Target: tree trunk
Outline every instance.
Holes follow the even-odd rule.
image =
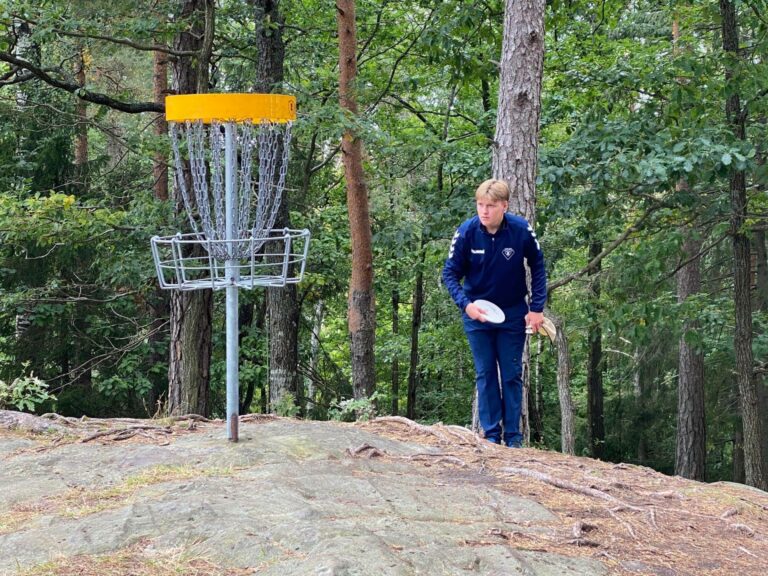
[[[631,435],[637,439],[636,457],[637,461],[640,465],[644,465],[648,459],[647,450],[647,444],[645,431],[648,420],[644,386],[644,368],[642,360],[643,356],[638,346],[636,347],[633,356],[634,363],[633,386],[633,394],[635,405],[632,421]]]
[[[267,314],[269,321],[269,390],[270,404],[272,411],[286,394],[292,394],[298,406],[303,406],[299,374],[298,335],[300,313],[296,286],[292,284],[282,287],[267,287]],[[255,38],[258,51],[258,59],[256,69],[255,91],[261,93],[270,93],[281,90],[284,77],[284,67],[285,49],[283,37],[284,20],[276,0],[251,0],[254,10],[254,20],[256,24]],[[291,228],[288,193],[284,193],[274,224],[275,228]]]
[[[753,241],[755,247],[756,263],[756,290],[755,307],[764,313],[768,311],[768,257],[766,249],[765,228],[761,226],[755,226]],[[767,386],[764,374],[757,377],[759,408],[759,413],[764,415],[768,413],[768,384]],[[768,462],[768,438],[764,433],[763,438],[763,460]]]
[[[591,456],[601,460],[604,456],[605,437],[603,403],[603,386],[602,335],[600,323],[596,318],[592,318],[588,331],[588,355],[587,378],[589,444]],[[594,270],[590,272],[592,292],[590,298],[596,305],[599,301],[601,291],[599,275],[601,267],[598,263]],[[602,252],[602,243],[593,241],[589,247],[589,262]]]
[[[414,287],[412,311],[411,334],[411,343],[408,382],[406,414],[408,418],[414,420],[416,417],[416,405],[417,391],[420,379],[419,372],[419,337],[422,318],[422,312],[424,300],[423,269],[425,254],[425,247],[424,236],[422,235],[419,252],[419,258]]]
[[[309,415],[311,410],[316,403],[316,396],[317,392],[315,388],[314,377],[317,370],[320,350],[320,334],[325,314],[324,300],[318,300],[315,306],[313,317],[313,326],[310,341],[309,376],[306,380],[306,399],[308,403],[305,413]]]
[[[683,328],[683,333],[680,338],[676,446],[675,475],[704,482],[706,475],[706,431],[704,389],[704,359],[702,353],[687,342],[685,336],[686,332],[697,332],[699,327],[697,322],[689,322]],[[694,257],[701,250],[701,242],[694,238],[692,230],[686,230],[682,258],[690,261],[677,272],[677,295],[678,303],[683,303],[686,299],[700,291],[701,286],[699,257]]]
[[[373,285],[373,269],[372,246],[367,187],[362,162],[362,142],[350,128],[344,131],[341,146],[347,192],[347,201],[352,253],[352,271],[349,289],[348,322],[350,336],[353,395],[358,399],[372,396],[375,384],[375,361],[374,352],[375,330],[375,303]],[[355,0],[337,0],[337,18],[339,42],[339,94],[341,107],[354,122],[358,114],[355,87],[357,70],[356,57]]]
[[[568,341],[562,320],[550,312],[548,315],[552,320],[557,330],[556,343],[558,357],[557,380],[561,417],[561,451],[566,454],[575,455],[575,441],[574,408],[570,389],[571,363]]]
[[[169,374],[169,393],[168,412],[173,415],[192,413],[208,416],[209,412],[209,395],[212,317],[212,293],[209,289],[189,292],[173,291],[171,299],[171,342]]]
[[[156,50],[153,54],[153,91],[155,103],[164,103],[168,90],[168,61],[167,54]],[[167,157],[163,151],[157,151],[153,159],[153,189],[155,198],[163,201],[168,200],[168,180]],[[154,125],[154,133],[159,137],[167,136],[167,123],[163,114],[157,114]]]
[[[396,347],[391,364],[391,415],[398,415],[399,407],[399,359]],[[399,290],[396,288],[392,290],[392,333],[396,341],[399,330]],[[397,346],[397,341],[394,345]],[[396,274],[394,279],[396,281]]]
[[[509,184],[511,195],[509,203],[509,210],[526,218],[531,225],[535,224],[536,181],[541,89],[544,55],[544,0],[505,0],[504,26],[501,56],[496,129],[492,153],[492,177],[504,180]],[[530,388],[530,370],[524,369],[530,366],[530,349],[526,343],[523,355],[523,398],[521,416],[521,433],[527,441],[530,437],[528,405],[527,400]]]
[[[544,0],[505,0],[505,7],[503,40],[500,67],[499,93],[496,130],[493,151],[493,176],[508,182],[512,195],[510,199],[510,211],[522,215],[533,225],[535,218],[537,159],[544,47]]]
[[[763,424],[758,409],[758,397],[754,370],[752,346],[752,320],[750,286],[751,282],[750,240],[744,229],[746,221],[747,202],[745,172],[734,168],[731,173],[730,186],[731,206],[730,229],[733,247],[735,328],[734,343],[736,376],[739,390],[743,427],[745,476],[747,485],[768,491],[768,475],[762,453]],[[739,58],[739,40],[735,4],[729,0],[720,0],[720,10],[722,23],[723,49]],[[746,140],[746,110],[742,111],[738,86],[732,86],[726,102],[726,115],[736,139]],[[734,75],[728,66],[728,61],[724,59],[726,83],[733,84]]]
[[[168,317],[170,302],[169,296],[167,292],[157,287],[150,297],[149,312],[151,319],[151,325],[149,338],[150,350],[150,365],[154,366],[162,361],[162,343],[164,336],[162,326]],[[168,61],[166,53],[155,51],[153,55],[153,91],[155,103],[163,103],[168,92]],[[157,151],[153,159],[153,192],[155,199],[162,201],[168,201],[169,197],[167,155],[161,151]],[[164,411],[163,399],[168,393],[168,380],[161,375],[151,372],[149,377],[152,383],[149,401],[150,416]],[[157,114],[154,125],[154,132],[159,138],[167,135],[167,123],[163,114]]]
[[[533,367],[532,374],[533,374],[529,406],[530,419],[531,425],[531,441],[536,444],[541,444],[544,440],[543,417],[543,392],[540,375],[540,361],[542,350],[542,341],[540,337],[535,337],[536,348],[536,352],[532,359]]]
[[[272,412],[286,394],[291,394],[299,407],[303,403],[299,389],[298,358],[298,335],[299,313],[296,295],[296,285],[291,285],[283,288],[269,288],[267,292],[269,339],[269,388],[270,408]]]
[[[77,121],[75,135],[74,163],[76,167],[77,186],[83,192],[87,191],[88,138],[88,129],[87,106],[85,101],[81,99],[77,99],[76,106],[76,115]],[[81,87],[85,87],[86,83],[86,68],[85,47],[79,44],[78,49],[75,77],[76,81]]]
[[[169,398],[168,409],[170,414],[195,413],[208,416],[210,378],[212,314],[212,290],[197,290],[193,291],[172,291],[171,296],[170,314],[171,332],[169,367]],[[179,33],[174,42],[175,49],[185,51],[200,50],[200,57],[181,56],[174,59],[173,74],[176,94],[198,93],[207,89],[210,48],[207,44],[213,37],[213,0],[186,0],[182,5],[179,21],[189,22],[188,26]],[[179,190],[175,190],[174,203],[177,211],[181,210]],[[189,178],[188,168],[182,177]]]

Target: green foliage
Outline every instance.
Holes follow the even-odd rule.
[[[295,395],[294,395],[286,391],[272,407],[277,416],[288,417],[294,417],[298,415],[300,408],[297,404]]]
[[[0,379],[0,409],[9,409],[14,408],[20,411],[34,411],[37,406],[49,400],[56,400],[55,396],[49,392],[47,383],[35,376],[33,372],[28,375],[26,375],[15,378],[9,384]]]
[[[376,417],[377,413],[377,407],[376,403],[379,397],[377,392],[367,398],[342,400],[334,404],[329,412],[331,420],[346,422],[351,422],[358,421],[363,422],[368,421]]]

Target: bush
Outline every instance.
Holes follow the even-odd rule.
[[[343,400],[331,408],[329,412],[329,417],[333,420],[345,422],[362,421],[369,421],[377,415],[376,402],[379,393],[375,393],[369,398]]]
[[[0,379],[0,409],[6,409],[15,408],[20,411],[34,411],[36,406],[48,400],[56,400],[55,396],[49,393],[47,383],[34,376],[33,374],[16,378],[9,384]]]

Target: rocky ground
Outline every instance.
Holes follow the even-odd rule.
[[[311,422],[268,417],[243,417],[239,443],[226,442],[223,424],[192,416],[171,420],[74,420],[51,415],[40,418],[0,410],[0,575],[102,576],[231,575],[514,575],[537,576],[624,575],[762,575],[768,573],[768,494],[735,484],[703,484],[663,475],[642,467],[612,464],[531,449],[513,450],[488,444],[462,428],[438,425],[426,427],[402,418],[381,418],[366,424]]]

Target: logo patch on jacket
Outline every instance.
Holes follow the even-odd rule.
[[[515,250],[512,248],[506,248],[502,250],[502,252],[503,256],[507,259],[505,260],[510,260],[513,255],[515,254]]]
[[[484,254],[486,250],[482,249],[471,249],[471,253],[474,254]]]

